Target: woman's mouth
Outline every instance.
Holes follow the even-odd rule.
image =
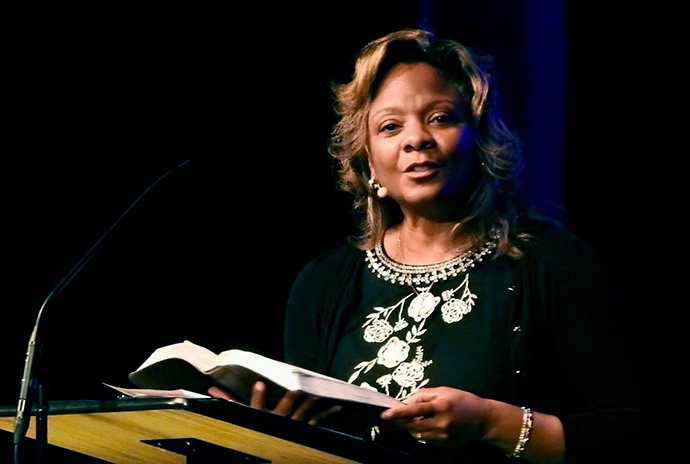
[[[443,167],[443,163],[436,162],[432,161],[426,161],[422,162],[416,162],[409,165],[404,169],[404,174],[412,178],[419,179],[423,179],[432,176],[436,175]]]

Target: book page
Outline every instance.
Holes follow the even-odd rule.
[[[212,397],[210,396],[201,394],[182,389],[174,390],[139,389],[126,388],[113,386],[105,383],[102,384],[117,391],[127,396],[135,398],[156,397],[161,398],[177,398],[200,399],[207,399]]]
[[[274,382],[288,390],[297,391],[311,395],[330,398],[367,403],[383,407],[391,407],[401,404],[400,401],[382,393],[360,387],[335,378],[248,352],[237,350],[230,350],[219,354],[221,364],[227,366],[235,364],[247,367],[262,376]]]
[[[218,356],[211,351],[205,348],[188,341],[184,341],[183,343],[179,343],[162,347],[157,349],[153,353],[137,370],[138,371],[164,360],[172,358],[177,358],[185,360],[201,371],[205,372],[210,370],[216,366],[218,362]]]
[[[240,350],[230,350],[219,354],[219,367],[225,367],[235,365],[246,367],[260,376],[270,380],[288,390],[298,390],[300,386],[294,372],[301,370],[293,366],[253,353]]]

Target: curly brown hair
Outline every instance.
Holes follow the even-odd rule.
[[[368,183],[370,173],[367,158],[367,120],[371,103],[383,78],[396,64],[421,62],[432,65],[456,88],[463,99],[473,130],[474,152],[482,165],[482,172],[472,195],[455,230],[468,234],[477,242],[485,240],[492,234],[498,236],[498,253],[518,257],[522,254],[516,244],[521,240],[515,225],[518,213],[516,198],[516,179],[521,163],[518,137],[509,129],[498,115],[496,107],[496,91],[488,70],[491,63],[490,57],[477,55],[461,44],[450,40],[437,40],[431,32],[410,29],[393,32],[366,45],[357,56],[354,74],[350,82],[332,86],[336,100],[335,109],[339,119],[332,131],[328,152],[339,161],[339,188],[354,194],[354,210],[361,215],[360,225],[361,233],[354,244],[362,249],[369,249],[382,239],[387,228],[401,220],[401,212],[393,200],[379,198]]]

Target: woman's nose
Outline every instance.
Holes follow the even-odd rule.
[[[429,148],[437,146],[433,136],[425,125],[420,123],[416,123],[407,126],[407,136],[404,140],[403,147],[404,152],[419,151]]]

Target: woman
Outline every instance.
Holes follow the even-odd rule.
[[[625,359],[606,314],[612,313],[603,270],[594,251],[574,235],[523,215],[515,195],[515,178],[519,163],[517,139],[496,116],[493,85],[479,58],[456,42],[436,40],[425,31],[401,30],[371,43],[358,56],[352,82],[335,88],[339,120],[333,134],[331,153],[340,162],[342,187],[355,195],[355,209],[362,215],[362,235],[350,245],[314,259],[297,277],[288,304],[285,335],[285,361],[404,399],[404,405],[383,412],[382,418],[417,439],[455,452],[467,462],[500,462],[508,456],[538,463],[589,462],[608,458],[617,459],[637,442],[641,420]],[[289,413],[295,397],[286,397],[276,412]],[[387,429],[374,439],[386,440]],[[303,408],[292,417],[302,417]]]

